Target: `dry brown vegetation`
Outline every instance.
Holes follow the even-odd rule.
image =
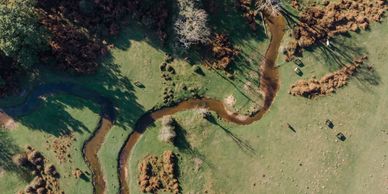
[[[99,40],[90,36],[87,32],[83,31],[79,28],[70,23],[60,14],[52,14],[42,11],[41,14],[41,22],[49,31],[52,35],[49,44],[51,51],[46,58],[42,58],[47,61],[49,56],[54,56],[56,61],[56,67],[63,70],[72,71],[78,73],[92,73],[96,71],[98,66],[97,59],[101,56],[107,55],[107,47]]]
[[[293,40],[290,42],[286,51],[287,61],[291,60],[296,55],[300,55],[303,48],[306,48],[324,42],[331,37],[351,31],[358,31],[359,29],[366,30],[371,22],[379,22],[387,8],[386,4],[384,0],[343,0],[338,3],[327,1],[324,2],[324,6],[315,5],[307,9],[299,14],[299,23],[293,28]]]
[[[357,70],[367,57],[366,56],[359,59],[354,60],[354,63],[344,67],[337,71],[328,74],[324,76],[319,80],[315,79],[305,80],[299,80],[291,86],[289,93],[295,96],[302,96],[310,98],[319,95],[324,95],[335,92],[336,89],[342,87],[346,85],[349,79]]]
[[[43,9],[48,10],[53,14],[59,13],[68,19],[93,32],[102,30],[104,34],[102,35],[117,35],[120,29],[120,24],[123,20],[123,18],[129,16],[153,29],[159,36],[163,40],[166,36],[166,23],[169,15],[169,11],[165,0],[157,1],[147,1],[131,0],[127,1],[105,0],[96,0],[82,6],[79,0],[56,0],[52,1],[44,0],[38,0],[39,4]]]
[[[179,192],[179,183],[177,179],[176,170],[177,166],[177,159],[175,155],[172,151],[165,151],[160,159],[159,157],[150,155],[145,157],[141,162],[139,166],[139,172],[140,170],[139,179],[139,183],[142,192],[152,193],[156,193],[159,191],[170,192],[175,194]]]
[[[253,8],[252,10],[252,4],[255,3],[251,0],[237,0],[237,5],[238,3],[239,8],[243,13],[243,17],[245,18],[249,25],[252,30],[256,31],[257,27],[257,24],[255,20],[257,13]]]
[[[298,1],[296,0],[291,0],[290,2],[291,6],[295,9],[299,9],[300,7],[300,5]]]
[[[34,175],[33,179],[28,186],[26,186],[25,190],[18,193],[33,194],[54,194],[62,193],[59,186],[59,180],[58,180],[60,176],[56,169],[54,165],[50,164],[47,164],[47,161],[42,154],[42,153],[34,149],[27,145],[26,151],[19,154],[16,154],[13,158],[14,163],[21,168],[25,168],[32,171],[32,175]]]
[[[92,2],[84,6],[79,5],[81,2],[73,0],[68,1],[60,0],[52,2],[43,0],[39,0],[39,12],[41,24],[47,28],[51,35],[49,42],[51,52],[46,53],[42,58],[46,63],[54,56],[57,68],[78,73],[92,73],[96,71],[98,67],[98,60],[108,53],[108,49],[111,45],[108,46],[106,41],[102,40],[102,37],[113,36],[118,34],[121,26],[124,21],[124,16],[129,16],[142,23],[155,31],[158,36],[161,40],[165,40],[167,36],[166,32],[166,22],[169,15],[167,5],[165,1],[157,1],[151,6],[147,5],[141,1],[134,0],[130,1],[123,1],[101,0]]]
[[[45,143],[48,143],[48,149],[51,149],[55,154],[60,163],[69,162],[71,162],[71,155],[69,154],[69,150],[74,140],[75,142],[76,140],[76,139],[74,135],[70,133],[70,134],[63,135],[58,137],[53,137],[46,141],[48,142]]]
[[[207,63],[211,66],[217,69],[224,69],[222,70],[228,69],[228,68],[232,63],[234,59],[238,54],[239,56],[239,51],[235,48],[233,46],[229,40],[229,38],[224,34],[215,34],[213,39],[210,44],[212,56],[212,59]]]

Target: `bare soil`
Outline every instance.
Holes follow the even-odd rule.
[[[17,126],[16,122],[15,121],[15,120],[5,113],[0,111],[0,127],[10,130],[15,129]]]

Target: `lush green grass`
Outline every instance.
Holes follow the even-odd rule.
[[[102,66],[96,74],[88,76],[71,76],[42,68],[34,81],[25,84],[25,88],[32,88],[36,85],[53,82],[75,82],[88,88],[96,90],[103,95],[111,98],[118,110],[118,117],[115,125],[109,133],[98,155],[102,164],[104,173],[106,177],[108,193],[114,193],[118,191],[117,161],[119,150],[130,132],[137,119],[146,111],[162,103],[162,92],[164,87],[171,87],[163,83],[159,66],[164,60],[165,51],[158,41],[154,40],[152,34],[136,24],[132,23],[123,30],[120,36],[111,40],[117,47],[112,51],[112,56],[105,59]],[[78,180],[68,176],[70,169],[80,168],[86,170],[86,165],[81,157],[81,151],[80,147],[93,131],[97,125],[99,108],[94,102],[87,102],[71,96],[59,97],[61,103],[57,103],[54,97],[36,112],[17,119],[21,126],[14,132],[10,132],[11,137],[19,134],[15,141],[16,146],[23,147],[26,143],[34,145],[40,150],[45,151],[44,142],[45,137],[50,134],[59,135],[59,131],[64,127],[71,126],[75,129],[80,128],[84,129],[75,132],[78,140],[73,144],[74,150],[70,153],[74,159],[73,163],[61,166],[60,170],[66,177],[61,178],[61,187],[68,193],[90,193],[92,183]],[[192,96],[183,91],[181,87],[183,83],[192,88],[197,88],[205,96],[221,100],[230,95],[234,95],[237,101],[236,110],[247,110],[253,102],[258,100],[257,93],[250,93],[241,89],[246,81],[251,81],[252,77],[248,76],[258,71],[258,65],[261,60],[259,53],[264,53],[267,45],[267,41],[257,40],[258,33],[242,34],[230,34],[231,39],[237,48],[241,49],[242,55],[235,64],[236,80],[228,80],[224,72],[202,68],[206,76],[195,74],[192,69],[192,65],[202,65],[197,62],[190,64],[185,60],[177,58],[171,65],[177,70],[177,75],[173,77],[174,82],[175,100]],[[26,184],[11,173],[6,173],[3,180],[16,180],[12,181],[0,181],[3,185],[0,193],[12,193],[16,190],[22,189]],[[231,30],[223,28],[235,26],[233,30],[237,31],[236,23],[246,22],[234,11],[229,19],[220,24],[224,27],[217,30],[224,31]],[[9,106],[23,102],[24,96],[8,98],[0,101],[0,104]],[[45,153],[51,162],[58,163],[51,152]],[[132,84],[136,81],[141,82],[145,87],[140,89]],[[256,88],[259,84],[252,81]],[[55,119],[51,119],[54,114]]]
[[[385,54],[388,46],[381,43],[386,39],[387,29],[387,22],[373,27],[371,32],[364,32],[359,35],[351,34],[351,39],[338,40],[336,45],[345,53],[352,54],[368,52],[370,62],[376,66],[377,74],[368,75],[365,71],[336,94],[311,100],[288,95],[288,87],[300,77],[294,75],[292,63],[279,62],[281,74],[281,88],[270,111],[262,120],[248,126],[240,126],[219,121],[220,125],[231,131],[235,139],[220,126],[201,120],[191,111],[180,113],[175,116],[187,133],[186,138],[193,150],[175,148],[169,145],[159,143],[156,137],[159,125],[150,128],[136,147],[131,163],[131,180],[136,180],[137,165],[139,160],[147,154],[159,154],[166,149],[172,149],[180,154],[181,183],[184,193],[192,191],[217,193],[385,193],[387,170],[386,164],[387,146],[387,111],[384,109],[388,103],[385,97],[387,93],[386,78],[387,67],[383,64],[388,58]],[[135,24],[130,24],[114,42],[117,48],[112,51],[112,57],[106,59],[101,69],[94,75],[78,77],[42,69],[36,82],[30,84],[65,81],[76,82],[111,98],[118,110],[118,117],[115,125],[109,133],[98,155],[101,161],[108,185],[108,193],[118,192],[117,161],[119,150],[136,121],[144,112],[161,103],[163,88],[172,86],[164,83],[158,66],[164,61],[164,50],[160,43],[152,39],[148,32]],[[69,176],[70,170],[76,168],[87,169],[81,155],[81,146],[97,126],[99,107],[91,102],[69,96],[50,97],[39,111],[18,119],[20,126],[15,130],[6,133],[17,148],[22,149],[26,144],[30,144],[44,152],[49,161],[59,166],[59,172],[65,176],[61,178],[61,187],[68,193],[91,193],[92,186],[90,182],[75,179]],[[245,82],[251,80],[250,73],[258,70],[260,55],[264,53],[268,43],[261,33],[244,34],[247,30],[245,25],[241,31],[240,26],[245,20],[233,14],[213,16],[212,22],[218,32],[229,32],[233,43],[241,49],[242,57],[235,64],[236,80],[225,79],[225,73],[202,68],[206,76],[195,74],[192,70],[192,65],[201,65],[197,62],[190,64],[182,59],[177,59],[171,64],[177,71],[177,75],[173,77],[176,100],[189,96],[180,89],[183,83],[189,87],[197,88],[206,96],[222,100],[225,96],[234,95],[237,100],[236,108],[244,112],[259,95],[246,93],[242,89]],[[51,151],[46,151],[44,142],[48,135],[57,135],[69,126],[74,129],[77,139],[70,151],[74,162],[60,166]],[[322,75],[338,68],[331,57],[324,57],[318,48],[311,52],[305,52],[303,72],[305,78]],[[13,193],[27,185],[15,173],[6,172],[0,179],[0,193]],[[22,101],[23,97],[13,98],[0,101],[1,105],[17,104]],[[193,158],[199,158],[205,162],[197,173],[193,170]],[[337,142],[335,135],[341,131],[349,138],[344,142]],[[327,129],[323,122],[328,118],[332,119],[335,125],[335,129]],[[133,86],[133,81],[140,81],[146,88],[140,88]],[[131,190],[139,192],[135,181],[131,181]],[[288,130],[286,122],[295,127],[296,133]],[[364,48],[350,52],[349,45]],[[371,84],[373,75],[379,84]],[[239,138],[243,143],[235,143]]]
[[[9,131],[7,135],[12,139],[11,143],[18,147],[18,150],[23,150],[28,145],[42,152],[48,162],[54,164],[57,168],[61,176],[60,181],[61,188],[67,193],[92,193],[92,186],[90,181],[86,181],[82,179],[75,179],[72,175],[73,170],[77,168],[90,173],[86,165],[82,156],[82,149],[84,141],[89,138],[98,123],[99,117],[88,108],[79,109],[70,107],[66,104],[79,103],[88,106],[94,106],[89,102],[79,98],[64,96],[48,97],[46,104],[39,111],[31,113],[30,115],[20,118],[25,124],[21,124],[14,130]],[[51,139],[64,132],[72,132],[77,141],[74,141],[69,149],[69,153],[71,157],[72,162],[59,163],[55,155],[54,150],[47,148],[52,143]],[[0,187],[2,193],[16,193],[24,188],[28,183],[28,179],[26,180],[16,172],[6,172],[0,179]],[[89,180],[92,177],[88,176]]]
[[[351,80],[347,86],[338,90],[336,94],[312,99],[290,96],[288,92],[290,85],[300,78],[292,71],[296,66],[292,63],[284,63],[280,54],[281,88],[273,105],[263,119],[249,126],[240,126],[220,121],[220,125],[227,129],[246,144],[238,143],[220,127],[197,118],[194,112],[190,111],[174,115],[187,133],[185,137],[194,150],[191,154],[170,145],[160,143],[157,139],[159,124],[149,128],[135,148],[131,161],[131,190],[139,193],[137,182],[138,162],[147,154],[159,154],[169,148],[180,154],[180,172],[183,192],[234,193],[381,193],[387,192],[388,162],[387,154],[388,126],[386,106],[388,101],[385,96],[388,94],[387,77],[388,68],[385,63],[388,59],[386,52],[388,45],[383,43],[388,34],[388,21],[382,23],[373,25],[370,32],[351,33],[350,38],[338,37],[335,44],[340,49],[326,55],[318,48],[310,52],[305,52],[302,60],[305,65],[302,69],[304,73],[303,78],[318,77],[341,67],[332,57],[343,52],[350,55],[365,54],[369,55],[369,61],[376,69],[375,73],[362,70]],[[206,161],[197,173],[193,169],[195,156]],[[332,130],[325,126],[325,119],[331,119],[335,126]],[[348,138],[343,142],[338,140],[335,135],[340,132]],[[288,122],[296,129],[295,133],[287,128]],[[251,153],[247,147],[251,147],[255,150]],[[358,46],[362,49],[351,49]]]

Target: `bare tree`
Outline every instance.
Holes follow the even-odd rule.
[[[179,10],[177,19],[175,23],[175,29],[178,36],[178,40],[183,46],[187,48],[194,44],[205,43],[209,41],[210,34],[211,34],[210,30],[207,25],[208,16],[205,10],[201,8],[200,9],[201,5],[199,0],[177,0]]]
[[[269,12],[269,14],[271,14],[278,13],[278,9],[279,11],[281,5],[281,1],[279,0],[258,0],[256,3],[256,10],[260,12],[264,11],[265,10]]]

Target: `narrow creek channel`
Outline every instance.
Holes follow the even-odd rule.
[[[120,194],[130,194],[129,185],[129,165],[128,163],[132,149],[148,126],[153,123],[158,119],[166,115],[170,115],[179,112],[202,107],[215,112],[222,118],[228,121],[238,124],[247,125],[262,118],[262,117],[269,109],[274,99],[279,88],[279,75],[278,70],[275,66],[279,48],[284,34],[285,24],[284,18],[280,15],[267,15],[266,20],[271,35],[271,39],[263,60],[259,67],[261,72],[260,81],[260,88],[264,94],[264,104],[260,111],[254,115],[249,117],[229,112],[225,107],[223,102],[218,100],[206,98],[198,99],[193,99],[181,102],[175,106],[161,109],[154,112],[149,112],[143,115],[136,123],[133,132],[128,137],[119,154],[119,168]]]
[[[101,117],[98,125],[93,133],[83,146],[82,153],[91,171],[93,187],[94,193],[100,194],[105,193],[106,185],[102,170],[97,154],[101,146],[105,139],[105,137],[111,128],[116,117],[115,109],[113,104],[110,99],[100,95],[98,92],[88,89],[73,83],[51,83],[41,85],[35,88],[31,92],[26,98],[24,102],[18,105],[9,107],[0,108],[0,114],[6,115],[8,119],[21,117],[29,114],[39,109],[41,105],[43,97],[44,97],[56,94],[62,94],[75,96],[86,100],[90,100],[101,106],[100,115]]]
[[[285,21],[281,15],[275,16],[268,16],[266,22],[269,28],[271,35],[271,40],[263,61],[260,67],[261,76],[260,77],[261,89],[264,94],[264,104],[262,109],[254,115],[249,117],[229,112],[225,107],[222,101],[207,98],[186,100],[174,106],[161,109],[154,112],[149,112],[145,114],[136,122],[134,130],[128,137],[119,154],[119,168],[120,194],[129,194],[129,179],[128,175],[129,171],[128,166],[128,162],[132,149],[148,126],[160,118],[166,115],[170,115],[181,111],[203,107],[215,112],[225,120],[239,124],[246,125],[258,120],[268,111],[274,99],[279,88],[279,78],[277,69],[275,63],[282,38],[284,34]],[[21,117],[35,111],[39,108],[42,97],[59,93],[67,94],[93,101],[101,106],[101,119],[93,135],[84,144],[83,151],[83,155],[91,170],[94,189],[94,193],[101,194],[106,193],[106,183],[97,154],[107,135],[112,126],[116,116],[113,103],[107,98],[102,96],[96,92],[82,87],[72,83],[58,83],[54,84],[47,84],[39,86],[33,90],[22,104],[11,107],[7,107],[0,109],[1,114],[5,114],[12,118]]]

